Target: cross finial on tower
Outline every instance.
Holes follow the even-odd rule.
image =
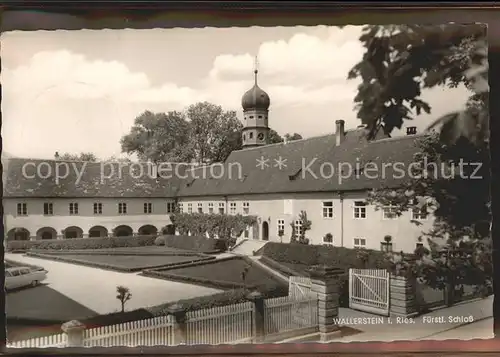
[[[258,58],[259,57],[255,56],[254,68],[255,80],[255,84],[257,84],[257,80],[258,68]]]

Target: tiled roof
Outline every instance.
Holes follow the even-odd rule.
[[[399,162],[406,168],[413,160],[414,154],[418,152],[416,141],[420,135],[408,136],[397,138],[384,138],[368,142],[363,128],[346,132],[345,140],[337,147],[335,134],[295,141],[236,151],[231,154],[224,164],[224,175],[220,178],[221,167],[215,167],[210,175],[210,170],[195,169],[192,177],[199,177],[183,183],[179,193],[180,196],[229,195],[256,193],[260,194],[306,192],[329,192],[355,190],[362,190],[384,186],[391,187],[401,185],[404,178],[398,176],[388,164]],[[255,166],[261,158],[268,159],[268,167],[261,169]],[[280,157],[285,160],[286,167],[277,167],[277,161]],[[349,176],[348,163],[354,172]],[[343,169],[343,175],[339,177],[338,168]],[[358,178],[355,173],[356,168],[360,168]],[[366,164],[371,162],[369,167],[363,170]],[[336,172],[331,175],[331,166]],[[386,165],[383,174],[382,166]],[[239,167],[242,175],[237,172]],[[372,168],[378,168],[378,172]]]
[[[64,161],[16,158],[9,160],[4,177],[4,197],[135,197],[175,197],[180,186],[180,180],[177,176],[170,178],[155,178],[147,172],[147,163],[140,164],[144,173],[140,175],[140,169],[138,165],[126,166],[122,165],[120,176],[119,163],[109,163],[105,164],[73,161]],[[59,166],[60,180],[56,179],[56,170]],[[183,165],[178,172],[183,172]],[[70,170],[66,171],[65,163]]]
[[[394,170],[389,166],[382,170],[382,166],[399,162],[407,169],[417,151],[416,140],[420,135],[406,136],[398,138],[383,138],[368,142],[363,128],[346,132],[345,140],[338,146],[335,145],[335,134],[241,150],[232,152],[225,163],[191,170],[185,170],[186,165],[179,166],[179,174],[169,178],[151,178],[147,173],[138,178],[133,174],[138,172],[138,166],[123,167],[121,177],[117,174],[119,163],[114,164],[115,174],[112,178],[100,180],[103,166],[99,163],[87,163],[79,181],[78,174],[84,166],[83,162],[66,162],[70,168],[68,176],[57,182],[54,173],[56,164],[64,161],[47,160],[10,159],[7,166],[4,184],[4,197],[187,197],[215,195],[220,196],[240,194],[258,194],[305,192],[329,192],[355,190],[362,190],[384,186],[396,186],[401,184],[404,178],[393,176]],[[23,165],[30,163],[37,165],[43,163],[38,176],[45,177],[50,167],[52,173],[45,179],[30,178],[23,174]],[[256,166],[261,158],[269,160],[263,169]],[[33,165],[27,167],[26,173],[32,176],[35,172]],[[280,169],[275,161],[281,157],[284,165]],[[110,171],[109,166],[104,166],[104,177]],[[343,169],[343,177],[338,175],[339,168]],[[367,163],[371,163],[371,168],[363,170]],[[347,164],[351,165],[352,171],[350,177]],[[331,175],[331,167],[336,171]],[[63,166],[60,172],[65,173]],[[355,171],[360,168],[357,176]],[[309,170],[302,170],[309,166]]]

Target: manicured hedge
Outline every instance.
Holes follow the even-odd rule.
[[[189,250],[197,252],[208,253],[215,253],[227,250],[227,246],[228,242],[226,240],[209,238],[202,236],[176,235],[164,235],[157,238],[155,244],[160,245],[164,245],[168,247],[180,249]]]
[[[134,251],[132,247],[130,251],[100,250],[99,249],[93,250],[52,250],[31,249],[28,253],[35,253],[61,256],[68,255],[89,255],[96,256],[100,255],[109,256],[175,256],[190,256],[197,257],[204,256],[200,253],[193,252],[177,250],[179,251],[170,251],[166,250],[162,251]],[[209,257],[216,258],[211,256]]]
[[[383,252],[371,250],[365,250],[367,259],[364,263],[359,256],[359,250],[340,247],[317,245],[308,245],[289,243],[268,242],[261,251],[262,256],[269,258],[279,263],[286,263],[290,265],[296,264],[301,266],[328,265],[335,266],[346,271],[350,268],[386,268],[385,256]]]
[[[86,238],[63,239],[24,241],[11,241],[7,242],[7,250],[24,250],[26,251],[31,249],[44,250],[72,250],[97,249],[123,247],[130,247],[153,246],[156,236],[134,236],[132,237],[118,237]]]
[[[158,265],[146,265],[141,266],[136,264],[132,266],[128,266],[125,264],[113,263],[113,255],[109,255],[109,263],[103,262],[86,260],[86,258],[78,259],[64,255],[51,255],[32,252],[28,252],[27,255],[43,259],[65,262],[86,266],[115,271],[124,272],[136,272],[150,268],[162,268],[202,261],[212,260],[216,258],[214,257],[188,256],[193,258],[186,261],[157,264]]]

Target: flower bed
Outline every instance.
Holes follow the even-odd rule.
[[[91,254],[87,255],[59,254],[44,254],[32,252],[28,252],[27,255],[39,258],[71,263],[92,267],[122,272],[135,272],[147,269],[174,266],[183,263],[189,263],[212,260],[216,258],[213,257],[192,256],[164,255],[145,255],[141,256],[131,255],[95,255]]]
[[[206,261],[179,265],[166,269],[165,268],[159,269],[145,270],[142,275],[153,277],[196,284],[221,289],[232,289],[243,288],[261,290],[276,288],[280,286],[286,285],[267,271],[256,265],[249,259],[245,257],[229,257],[212,261]],[[248,270],[244,281],[242,277],[242,272],[247,268]]]
[[[72,250],[95,249],[127,247],[132,247],[153,246],[156,236],[136,236],[132,237],[118,237],[82,238],[54,240],[15,241],[7,241],[7,251],[26,251],[31,249],[44,250]]]

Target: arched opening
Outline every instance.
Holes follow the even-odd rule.
[[[117,237],[122,237],[131,236],[133,235],[133,231],[131,227],[124,225],[120,226],[119,226],[114,229],[114,235]]]
[[[175,235],[175,226],[172,224],[168,224],[163,228],[162,233],[164,235]]]
[[[264,221],[262,225],[262,240],[267,241],[269,240],[269,227],[268,222]]]
[[[89,229],[89,238],[107,237],[108,235],[108,229],[102,226],[95,226]]]
[[[80,227],[74,226],[72,226],[65,229],[64,230],[64,238],[68,239],[81,238],[83,237],[83,231]]]
[[[145,225],[141,227],[140,227],[138,231],[139,235],[156,235],[158,231],[158,230],[155,226],[151,225]]]
[[[43,227],[38,230],[36,234],[38,240],[39,239],[45,240],[56,239],[57,237],[57,232],[54,228],[50,227]]]
[[[30,232],[26,229],[21,227],[19,228],[14,228],[9,231],[7,235],[7,239],[10,240],[18,240],[16,241],[23,240],[29,240],[30,238]]]

